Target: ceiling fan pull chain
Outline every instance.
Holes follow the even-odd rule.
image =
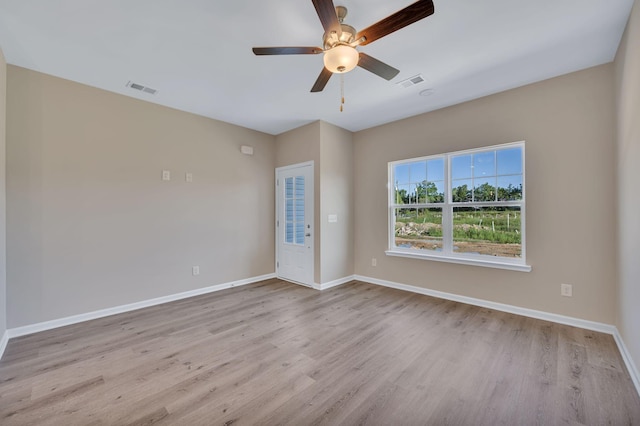
[[[345,102],[344,91],[344,74],[340,74],[341,82],[341,99],[340,112],[343,112],[343,106]]]

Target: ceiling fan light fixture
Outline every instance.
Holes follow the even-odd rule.
[[[337,45],[325,52],[324,57],[324,64],[327,69],[333,73],[345,73],[351,71],[357,66],[359,59],[358,51],[353,47],[346,45]]]

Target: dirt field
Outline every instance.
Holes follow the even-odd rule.
[[[521,257],[521,244],[503,244],[477,241],[479,242],[454,242],[457,248],[456,252],[465,253],[476,253],[486,255],[508,257],[516,258]],[[442,241],[435,239],[420,239],[396,237],[396,246],[409,245],[413,248],[431,250],[442,250]]]

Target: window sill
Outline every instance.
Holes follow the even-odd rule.
[[[485,267],[510,270],[524,272],[530,272],[532,269],[530,265],[514,263],[494,261],[473,258],[438,255],[434,255],[401,251],[397,250],[388,250],[384,252],[389,256],[402,257],[443,262]]]

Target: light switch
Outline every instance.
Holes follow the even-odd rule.
[[[334,223],[338,222],[338,215],[336,214],[332,214],[328,215],[328,222],[330,223]]]
[[[193,174],[188,172],[185,175],[185,181],[188,182],[193,182]]]

